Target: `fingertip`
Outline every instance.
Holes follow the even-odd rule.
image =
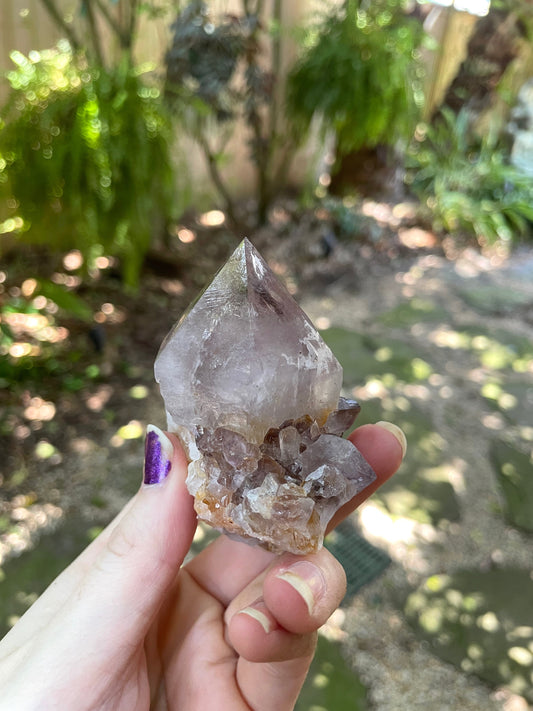
[[[281,626],[296,634],[304,634],[314,631],[327,620],[340,603],[346,591],[346,575],[340,563],[325,548],[317,553],[307,556],[284,555],[279,559],[266,576],[263,588],[265,601],[270,611]]]
[[[376,488],[393,475],[399,467],[404,457],[407,446],[407,441],[403,432],[398,426],[383,421],[378,423],[363,425],[352,432],[349,439],[358,449],[376,473],[377,479],[377,484]]]
[[[265,634],[269,634],[271,632],[278,626],[275,620],[267,609],[260,609],[256,606],[250,605],[236,614],[246,615],[260,624]]]
[[[365,501],[398,470],[402,462],[407,446],[407,441],[402,430],[395,425],[383,421],[376,424],[363,425],[352,432],[348,438],[357,448],[375,472],[376,478],[373,482],[338,510],[328,524],[327,532],[330,531]]]
[[[311,653],[314,647],[313,635],[296,635],[282,628],[261,598],[252,603],[232,616],[228,626],[228,636],[230,644],[240,657],[254,663],[277,662],[297,658]]]

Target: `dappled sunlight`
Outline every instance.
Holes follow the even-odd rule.
[[[28,405],[25,408],[23,412],[25,418],[32,421],[49,421],[53,419],[56,413],[56,407],[54,403],[50,401],[46,401],[37,396],[31,398]]]
[[[365,533],[369,534],[373,538],[383,543],[391,544],[391,546],[399,542],[410,544],[414,543],[416,539],[415,530],[417,524],[415,520],[404,518],[394,518],[376,504],[370,503],[366,503],[360,510],[359,517],[361,525]]]
[[[6,154],[0,157],[0,179],[19,179],[0,217],[0,231],[7,248],[0,272],[0,444],[6,445],[5,469],[0,476],[0,594],[10,600],[0,607],[0,630],[13,625],[59,571],[103,530],[139,487],[147,422],[164,426],[165,411],[153,375],[153,361],[165,332],[244,233],[260,246],[273,270],[307,312],[306,299],[315,305],[311,317],[344,369],[343,396],[353,396],[363,405],[356,426],[385,420],[398,424],[406,434],[409,449],[400,469],[345,523],[377,556],[365,559],[355,541],[338,527],[324,543],[346,568],[349,594],[320,631],[318,651],[297,711],[407,707],[524,710],[517,699],[533,687],[532,556],[533,330],[533,263],[527,242],[511,252],[511,229],[498,232],[505,238],[488,250],[486,233],[479,236],[482,249],[466,247],[466,234],[448,234],[426,207],[438,207],[432,192],[394,204],[392,181],[371,197],[355,190],[335,192],[335,168],[342,163],[340,141],[312,169],[315,185],[265,206],[266,223],[252,230],[258,198],[209,200],[205,178],[188,174],[195,157],[186,154],[183,166],[169,165],[167,147],[178,150],[159,102],[167,99],[157,70],[148,83],[139,72],[95,71],[61,44],[55,51],[15,55],[16,100],[28,109],[13,150],[20,153],[18,177]],[[252,161],[263,158],[272,178],[278,174],[276,163],[262,148],[291,149],[278,135],[254,135],[253,129],[248,135]],[[210,167],[232,177],[234,142],[213,142]],[[190,555],[195,555],[219,534],[202,522],[196,529]],[[236,93],[221,110],[220,133],[230,135]],[[219,115],[206,106],[194,129],[213,131]],[[202,192],[202,213],[187,208],[189,190]],[[50,125],[54,90],[66,107]],[[283,77],[274,73],[258,83],[267,94]],[[387,25],[401,3],[387,0],[382,22]],[[350,581],[381,557],[355,592]],[[365,26],[373,3],[365,3],[354,24]],[[391,72],[373,60],[382,76],[381,99]],[[284,110],[283,103],[261,103],[259,117],[269,109]],[[491,691],[466,673],[505,688]],[[254,96],[243,92],[243,111],[253,108]],[[418,15],[442,11],[415,3]],[[416,142],[429,135],[429,128],[418,124]],[[510,179],[501,187],[505,198],[515,193]],[[37,70],[47,72],[39,86],[30,78]],[[468,189],[462,172],[458,203]],[[369,57],[375,59],[384,27]],[[356,102],[367,114],[373,102]],[[472,704],[462,704],[470,684]],[[237,166],[238,179],[253,183]],[[358,666],[369,695],[354,672]],[[296,172],[306,173],[306,155]],[[28,182],[29,171],[44,178]],[[245,44],[254,53],[262,43]],[[349,121],[357,131],[362,121]]]
[[[315,321],[315,325],[318,329],[323,330],[331,327],[331,320],[329,317],[325,316],[319,316]]]
[[[531,442],[533,441],[533,427],[529,426],[525,426],[523,427],[519,427],[518,430],[519,435],[522,439],[526,441]]]
[[[185,288],[184,283],[177,279],[161,279],[161,287],[164,292],[170,296],[179,296],[185,292]]]
[[[273,225],[278,226],[283,226],[289,223],[291,219],[291,215],[287,209],[280,205],[275,205],[272,209],[270,213],[270,220]]]
[[[94,313],[94,321],[100,324],[108,323],[111,324],[121,324],[127,319],[127,313],[125,309],[117,307],[113,304],[105,301],[100,307],[101,308]]]
[[[406,247],[410,249],[429,249],[437,247],[437,239],[435,233],[416,227],[414,228],[401,228],[398,232],[398,237],[401,243]]]
[[[225,223],[226,219],[225,213],[220,210],[211,210],[199,215],[198,220],[199,224],[205,227],[217,227],[221,226]]]
[[[9,501],[0,502],[0,566],[10,557],[31,549],[37,539],[44,531],[49,532],[55,528],[63,516],[62,508],[51,503],[37,503],[33,495],[16,495]],[[2,579],[2,572],[0,568],[0,582]]]
[[[181,243],[186,244],[190,244],[194,242],[197,236],[196,232],[186,227],[179,226],[175,229],[175,233]]]
[[[507,410],[513,409],[518,403],[517,397],[505,391],[499,383],[492,381],[488,381],[481,389],[481,393],[485,398],[495,401],[500,409]],[[531,405],[533,405],[533,388],[532,391],[532,400]]]
[[[50,316],[42,313],[27,313],[14,311],[2,314],[2,322],[7,324],[12,332],[14,337],[19,339],[25,336],[41,341],[46,341],[52,343],[58,343],[65,340],[69,334],[68,328],[52,326],[52,322]],[[10,348],[9,352],[14,357],[20,357],[29,353],[14,354],[15,346],[22,346],[27,347],[31,350],[39,347],[27,342],[14,342]]]
[[[112,396],[114,391],[112,386],[103,384],[97,387],[96,391],[91,394],[87,393],[84,398],[88,409],[94,412],[101,412],[107,404]]]
[[[533,629],[528,622],[530,618],[530,604],[533,582],[527,571],[504,569],[484,572],[462,570],[453,574],[431,576],[408,598],[406,613],[411,620],[432,643],[444,658],[457,664],[466,672],[475,673],[492,682],[506,683],[514,693],[524,693],[530,688],[533,665]]]
[[[358,520],[366,538],[375,545],[384,547],[393,560],[405,567],[408,572],[408,577],[417,576],[427,574],[432,570],[432,562],[425,549],[426,546],[443,545],[446,540],[446,534],[444,530],[439,530],[429,523],[423,523],[412,518],[399,515],[393,515],[376,502],[371,501],[364,504],[359,511]]]
[[[346,638],[347,634],[344,628],[346,620],[346,614],[344,610],[338,607],[319,630],[319,634],[331,641],[337,642]]]
[[[145,399],[149,396],[150,392],[146,386],[141,384],[138,384],[133,386],[129,389],[128,393],[131,398],[135,400],[141,400]]]
[[[397,228],[400,224],[400,218],[397,211],[396,214],[391,203],[379,202],[367,199],[362,202],[361,211],[363,215],[374,218],[379,223]]]
[[[389,391],[385,386],[382,381],[376,378],[368,380],[364,386],[357,386],[352,389],[352,395],[362,401],[373,398],[382,398],[387,395]]]
[[[144,437],[146,425],[137,420],[131,420],[127,423],[119,428],[109,441],[111,446],[115,448],[122,447],[126,441],[139,439]]]
[[[101,271],[108,269],[115,265],[116,265],[116,259],[112,257],[108,256],[97,256],[94,261],[94,268]]]
[[[342,711],[348,702],[351,709],[356,710],[367,708],[366,695],[366,690],[342,654],[340,642],[343,638],[343,633],[340,625],[344,624],[344,618],[339,615],[339,611],[319,630],[317,650],[303,688],[295,707],[295,711]],[[334,627],[338,630],[338,634],[332,634]]]
[[[459,349],[465,349],[469,347],[469,341],[466,335],[453,330],[450,326],[446,324],[439,327],[428,334],[429,341],[442,348],[449,348],[454,350]]]
[[[43,439],[38,441],[34,449],[34,455],[39,460],[48,460],[50,464],[57,465],[61,463],[63,458],[61,453],[59,451],[51,442],[46,439]]]
[[[79,269],[82,267],[84,260],[82,253],[78,250],[70,250],[63,258],[63,264],[64,268],[68,271],[74,271]]]
[[[79,455],[87,455],[96,448],[96,443],[88,437],[83,437],[79,436],[70,440],[69,447],[72,451]]]

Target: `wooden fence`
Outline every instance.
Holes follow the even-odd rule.
[[[439,49],[427,53],[425,58],[428,71],[426,90],[426,115],[430,114],[434,107],[438,106],[465,55],[467,42],[477,19],[471,15],[448,8],[434,6],[426,21],[427,28],[437,41]],[[10,52],[15,49],[27,54],[33,49],[38,50],[54,46],[62,36],[43,6],[42,0],[0,0],[0,104],[6,98],[8,88],[4,73],[11,68]],[[168,42],[168,18],[160,21],[149,21],[142,26],[136,48],[137,58],[141,61],[156,62],[161,59]],[[228,154],[232,156],[231,164],[225,168],[229,181],[244,192],[252,179],[251,168],[246,157],[247,147],[241,131],[235,131],[237,138],[228,148]],[[298,24],[321,3],[316,0],[286,0],[282,2],[283,22],[285,29]],[[206,186],[206,174],[203,157],[191,146],[187,147],[188,169],[193,184]],[[287,31],[281,52],[287,65],[297,51],[292,37]],[[216,0],[212,5],[226,11],[239,7],[239,0]],[[76,0],[57,0],[60,7],[67,13],[78,5]],[[292,176],[297,183],[308,172],[304,160],[295,162],[301,172]]]

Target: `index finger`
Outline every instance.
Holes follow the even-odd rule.
[[[406,448],[406,442],[405,435],[397,426],[390,423],[380,422],[381,423],[364,425],[354,430],[348,438],[357,448],[376,473],[376,479],[352,499],[339,509],[328,524],[327,532],[331,531],[343,520],[366,500],[398,470],[405,454]],[[391,436],[382,436],[385,431]]]

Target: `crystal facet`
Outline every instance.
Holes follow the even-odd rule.
[[[310,321],[249,241],[245,239],[165,340],[156,359],[155,372],[166,407],[169,430],[179,434],[190,460],[187,481],[199,517],[217,528],[249,542],[258,542],[270,550],[306,553],[320,548],[328,521],[341,506],[375,479],[375,474],[354,445],[339,436],[351,426],[360,409],[356,401],[339,398],[342,380],[341,366]]]

